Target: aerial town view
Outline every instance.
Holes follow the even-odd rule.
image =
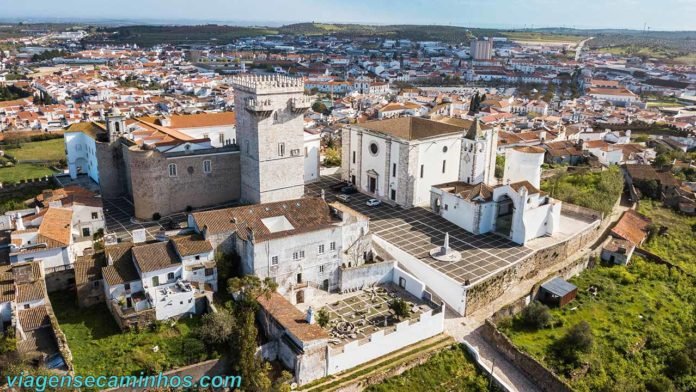
[[[429,1],[185,0],[0,0],[0,391],[128,391],[547,392],[591,391],[666,392],[696,391],[696,0],[435,0]]]

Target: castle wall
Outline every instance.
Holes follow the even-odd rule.
[[[125,177],[125,167],[120,142],[112,143],[96,142],[96,153],[98,162],[99,176],[99,183],[101,190],[102,197],[107,199],[112,198],[116,198],[127,194],[127,189]]]
[[[197,208],[215,205],[240,199],[240,171],[239,152],[231,151],[206,154],[196,154],[168,157],[156,151],[131,148],[127,152],[136,219],[150,220],[156,212],[164,216],[174,213],[184,211],[189,207]],[[206,159],[211,161],[212,172],[208,174],[203,172],[203,163]],[[169,176],[168,164],[177,164],[177,174],[174,178]]]

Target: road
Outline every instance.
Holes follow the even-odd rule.
[[[579,61],[581,54],[585,44],[589,41],[593,39],[595,37],[590,37],[582,41],[578,44],[576,48],[575,61]]]

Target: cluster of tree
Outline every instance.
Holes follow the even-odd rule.
[[[327,148],[324,153],[325,155],[324,161],[324,165],[328,167],[335,167],[341,165],[341,151],[337,148]]]
[[[474,114],[479,112],[481,109],[481,105],[486,99],[486,94],[480,95],[478,91],[472,96],[470,103],[469,111]]]
[[[527,328],[536,329],[544,328],[550,325],[552,318],[550,310],[547,306],[537,301],[533,301],[526,307],[522,311],[519,316],[519,322]]]
[[[30,93],[24,90],[13,85],[0,85],[0,101],[7,101],[14,100],[27,97],[31,95]]]
[[[268,298],[277,288],[277,284],[269,278],[262,280],[255,276],[245,276],[241,278],[235,277],[227,279],[227,293],[234,297],[234,301],[229,301],[215,313],[210,313],[203,316],[202,324],[197,331],[198,337],[212,350],[229,353],[233,368],[229,369],[242,378],[243,390],[258,392],[287,392],[291,390],[289,384],[292,379],[292,375],[285,371],[275,380],[271,379],[271,365],[256,356],[258,337],[258,332],[256,324],[256,317],[260,306],[257,298],[264,296]]]
[[[561,173],[548,180],[542,181],[542,190],[549,192],[551,197],[570,203],[575,204],[601,212],[605,214],[610,213],[614,205],[623,191],[624,179],[622,172],[618,167],[612,166],[607,170],[600,172],[593,172],[589,171],[568,173],[570,172]]]
[[[319,100],[317,100],[312,106],[312,110],[317,113],[320,113],[324,115],[329,115],[331,112],[324,103]]]
[[[591,350],[594,342],[594,337],[590,325],[586,321],[582,321],[574,325],[565,333],[565,335],[555,342],[551,349],[556,358],[566,364],[572,365],[577,364],[580,359],[582,353],[586,353]]]
[[[53,50],[48,50],[41,53],[34,54],[32,57],[31,61],[34,62],[38,62],[48,60],[50,60],[57,57],[63,57],[68,53],[60,49],[51,49]]]

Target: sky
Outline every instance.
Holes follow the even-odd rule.
[[[119,20],[148,21],[153,23],[190,24],[209,22],[235,24],[277,25],[285,23],[312,22],[395,24],[432,24],[500,28],[561,27],[590,28],[623,28],[643,30],[645,23],[652,30],[696,30],[696,0],[319,0],[27,0],[0,0],[0,20],[69,20],[78,21]]]

